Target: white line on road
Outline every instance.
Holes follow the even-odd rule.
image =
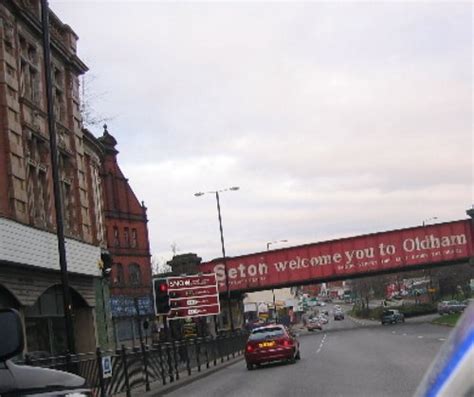
[[[419,339],[422,339],[424,337],[422,336],[418,336]]]
[[[440,341],[446,341],[446,338],[441,338],[443,337],[437,339]]]
[[[405,333],[403,333],[403,336],[407,336],[407,334]]]
[[[396,334],[396,331],[392,331],[392,334]]]
[[[324,343],[327,336],[327,334],[324,334],[323,338],[322,339],[318,349],[317,349],[316,353],[319,353],[320,352],[322,348]]]

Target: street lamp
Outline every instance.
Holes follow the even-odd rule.
[[[276,301],[274,289],[272,287],[273,301],[274,313],[275,323],[277,320],[277,316]],[[267,242],[266,247],[267,247],[267,251],[269,251],[271,245],[274,244],[283,242],[284,243],[288,242],[288,240],[284,239],[283,240],[279,240],[275,241]]]
[[[220,231],[221,244],[223,260],[224,264],[226,285],[226,291],[228,307],[231,331],[234,331],[234,325],[232,313],[231,300],[228,272],[224,241],[224,237],[223,230],[221,213],[220,206],[219,193],[227,191],[235,191],[239,190],[239,187],[232,187],[228,188],[215,191],[199,192],[193,194],[197,197],[203,196],[205,194],[215,194],[217,205],[218,218]]]
[[[431,268],[428,269],[429,283],[429,290],[430,288],[429,296],[432,303],[433,301],[433,297],[432,292],[431,292],[433,288],[432,283],[432,277]],[[426,223],[432,221],[432,220],[436,220],[439,218],[435,216],[433,217],[431,217],[422,221],[422,226],[425,227]],[[424,268],[423,273],[425,276],[425,270]]]
[[[426,223],[431,221],[436,220],[439,218],[435,216],[436,217],[433,217],[426,219],[422,221],[422,225],[423,227],[427,224]]]

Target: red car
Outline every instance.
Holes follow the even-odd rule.
[[[322,326],[321,322],[317,319],[309,319],[306,326],[308,331],[321,330],[322,330]]]
[[[300,359],[299,343],[296,339],[286,327],[282,325],[269,325],[254,329],[251,333],[246,344],[245,355],[248,370],[252,370],[255,365],[277,361],[286,361],[292,363]]]

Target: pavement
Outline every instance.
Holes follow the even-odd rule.
[[[448,336],[450,328],[431,324],[429,319],[410,319],[403,324],[382,326],[379,322],[359,322],[346,316],[345,320],[336,321],[330,316],[330,320],[323,331],[308,333],[301,329],[300,342],[302,359],[295,364],[271,364],[252,371],[247,370],[243,361],[233,363],[207,377],[162,394],[171,397],[175,396],[211,397],[215,396],[236,397],[253,396],[257,397],[274,396],[308,396],[395,397],[412,396],[432,360]]]

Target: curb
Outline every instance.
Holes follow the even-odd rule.
[[[185,377],[179,380],[169,384],[162,386],[160,381],[157,390],[153,390],[153,383],[151,386],[152,390],[148,392],[141,391],[140,396],[147,397],[161,397],[176,390],[180,388],[188,385],[196,381],[204,378],[211,375],[236,363],[244,360],[244,355],[240,355],[239,357],[233,358],[226,362],[194,374],[190,376],[184,374]],[[137,393],[141,390],[136,389]],[[157,381],[155,385],[158,383]],[[132,393],[133,396],[133,390]]]

